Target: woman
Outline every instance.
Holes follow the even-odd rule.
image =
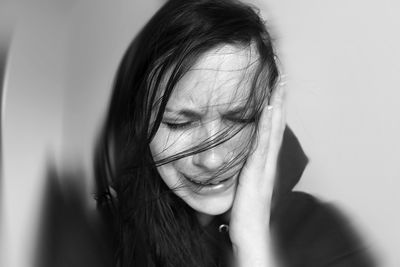
[[[307,159],[291,130],[285,126],[283,105],[284,97],[271,38],[262,20],[253,8],[234,0],[173,0],[168,2],[157,12],[127,49],[117,73],[109,110],[98,147],[96,164],[99,208],[110,226],[117,266],[371,266],[358,241],[347,228],[343,220],[331,207],[325,206],[306,194],[290,192],[304,170]]]

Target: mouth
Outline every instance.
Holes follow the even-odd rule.
[[[214,195],[221,194],[225,192],[230,192],[230,189],[232,189],[236,183],[237,175],[232,175],[226,178],[220,177],[216,178],[198,179],[191,178],[183,174],[184,181],[187,187],[191,189],[191,191],[198,195],[204,195],[202,196],[210,195]]]
[[[228,177],[229,178],[224,178],[216,180],[212,179],[213,178],[201,179],[202,180],[193,179],[185,175],[184,176],[185,178],[191,182],[200,186],[208,186],[217,185],[223,183],[232,178],[232,176]]]

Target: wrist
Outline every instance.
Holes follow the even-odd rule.
[[[231,227],[230,228],[229,232],[232,244],[234,244],[237,249],[244,250],[255,245],[256,244],[264,247],[265,246],[269,245],[270,237],[270,233],[268,225],[254,225],[247,224],[247,225]]]
[[[260,233],[260,232],[256,235],[246,235],[241,238],[237,241],[232,243],[232,247],[236,263],[237,263],[236,267],[276,267],[275,260],[274,255],[273,257],[272,241],[268,233]]]
[[[240,246],[242,245],[236,246],[238,245],[233,244],[233,251],[236,263],[236,267],[273,267],[272,262],[271,251],[268,246],[266,241],[265,243],[259,244],[254,243],[251,245],[246,245]]]

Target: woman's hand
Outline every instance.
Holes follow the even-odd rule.
[[[276,173],[278,156],[282,141],[285,127],[284,105],[284,90],[283,86],[278,86],[272,97],[271,106],[265,107],[262,112],[258,127],[259,133],[253,149],[240,173],[236,194],[231,213],[229,234],[232,242],[237,266],[242,267],[273,266],[272,247],[270,243],[269,226],[272,194]]]

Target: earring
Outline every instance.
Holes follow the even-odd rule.
[[[229,225],[225,224],[221,224],[218,228],[218,231],[221,233],[227,233],[229,230]]]

